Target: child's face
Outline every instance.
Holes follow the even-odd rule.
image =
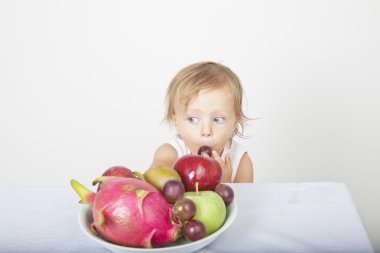
[[[206,145],[217,151],[221,155],[224,147],[234,132],[237,121],[234,108],[234,99],[232,94],[225,87],[213,90],[206,90],[200,91],[198,95],[192,99],[191,99],[186,109],[185,104],[179,104],[174,108],[177,108],[173,117],[173,123],[184,142],[193,154],[196,154],[198,150],[201,146]]]

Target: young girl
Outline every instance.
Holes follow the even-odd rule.
[[[177,159],[186,154],[197,154],[198,149],[202,146],[210,146],[213,150],[212,155],[219,163],[223,171],[222,182],[253,182],[253,167],[251,159],[245,149],[233,139],[235,135],[243,136],[244,122],[248,119],[242,111],[242,102],[243,90],[238,77],[228,67],[212,62],[199,62],[191,65],[181,70],[174,78],[167,89],[166,98],[167,107],[165,120],[172,124],[177,132],[175,139],[162,145],[156,150],[151,167],[164,166],[173,167]]]

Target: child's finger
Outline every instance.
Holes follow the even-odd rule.
[[[226,156],[226,163],[228,167],[232,168],[232,163],[230,154],[229,154],[227,155]]]
[[[202,154],[201,155],[206,158],[210,158],[210,157],[206,152],[202,152]]]
[[[232,167],[231,158],[229,154],[227,156],[226,154],[225,161],[226,168],[228,171],[232,171]]]
[[[225,163],[224,162],[223,160],[215,150],[214,151],[213,149],[212,154],[215,160],[217,160],[222,167],[223,167]]]

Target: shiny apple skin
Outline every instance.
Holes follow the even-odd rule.
[[[221,182],[222,178],[222,170],[219,164],[215,159],[211,158],[207,158],[203,156],[199,155],[185,155],[178,159],[173,168],[178,172],[185,187],[186,191],[196,191],[196,182],[198,182],[198,191],[202,191],[209,190],[214,191],[215,187]]]

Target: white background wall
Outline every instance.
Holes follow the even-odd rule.
[[[43,185],[68,185],[70,177],[88,183],[111,165],[125,165],[134,170],[143,171],[149,166],[154,150],[175,133],[161,122],[164,112],[164,91],[175,73],[183,67],[196,61],[211,60],[223,63],[230,67],[240,76],[246,91],[245,111],[252,117],[261,119],[252,121],[247,133],[251,135],[250,139],[243,141],[254,160],[256,182],[340,181],[348,185],[374,246],[380,252],[379,186],[380,151],[380,1],[194,1],[182,2],[172,1],[0,1],[0,186]]]

